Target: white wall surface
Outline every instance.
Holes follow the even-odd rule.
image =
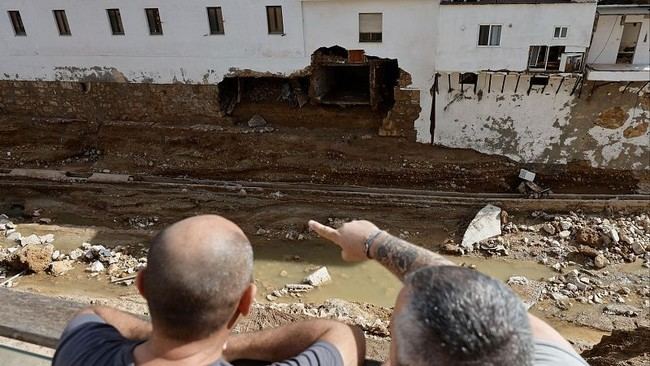
[[[134,0],[127,1],[109,0],[54,0],[44,1],[22,0],[1,0],[0,5],[0,76],[5,79],[36,80],[74,80],[80,73],[94,67],[98,70],[115,69],[132,82],[170,83],[175,81],[196,82],[218,82],[233,67],[256,70],[287,73],[303,68],[309,61],[309,54],[305,53],[300,0],[275,0],[271,1],[245,0]],[[281,5],[283,9],[284,28],[286,35],[268,35],[265,5]],[[210,35],[206,6],[222,6],[225,35]],[[145,11],[147,7],[159,7],[163,30],[163,36],[150,36]],[[112,36],[106,12],[106,8],[120,8],[125,36]],[[27,37],[15,37],[6,10],[19,10],[26,28]],[[52,9],[65,9],[72,36],[59,36]]]
[[[411,87],[422,90],[420,104],[422,111],[415,125],[418,142],[430,142],[429,121],[432,100],[429,91],[432,85],[435,72],[436,24],[438,1],[416,0],[362,0],[358,1],[342,0],[334,1],[303,1],[306,49],[312,51],[320,47],[337,45],[349,49],[364,49],[367,55],[398,59],[399,67],[411,74],[413,82]],[[379,43],[359,42],[358,13],[383,13],[383,41]]]
[[[565,45],[567,52],[584,52],[590,42],[596,7],[596,3],[581,3],[538,4],[450,5],[441,5],[438,26],[438,44],[436,56],[437,68],[442,71],[464,71],[499,70],[522,71],[527,69],[529,45]],[[479,24],[502,24],[501,45],[497,47],[478,47]],[[569,26],[567,39],[553,39],[554,26]]]
[[[623,33],[624,26],[621,23],[622,15],[600,15],[598,19],[596,29],[594,33],[592,43],[587,60],[588,63],[599,64],[615,64]],[[642,15],[628,15],[624,18],[626,23],[638,22],[642,23],[637,43],[637,47],[633,59],[633,64],[638,65],[646,65],[650,63],[650,19],[646,18]]]

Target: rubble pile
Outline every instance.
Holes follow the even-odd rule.
[[[119,246],[111,249],[103,246],[86,243],[66,254],[59,250],[53,245],[55,238],[53,234],[48,234],[40,236],[35,234],[24,236],[16,230],[17,226],[5,215],[0,215],[0,237],[5,237],[5,242],[12,243],[6,248],[0,247],[0,278],[6,277],[9,270],[39,273],[48,273],[55,276],[60,276],[75,268],[76,263],[85,265],[85,270],[92,276],[104,273],[111,277],[112,281],[122,278],[128,277],[146,265],[146,258],[136,258],[126,253],[125,248]],[[132,278],[121,282],[126,285],[133,283]]]
[[[513,223],[504,224],[502,229],[505,234],[495,239],[490,239],[488,243],[499,242],[506,250],[514,245],[533,254],[537,254],[537,259],[542,263],[551,265],[555,270],[560,271],[582,257],[587,259],[582,264],[597,269],[601,269],[611,264],[630,263],[640,259],[645,261],[644,266],[650,267],[650,217],[646,214],[605,218],[582,215],[572,212],[568,215],[558,215],[554,216],[534,211],[533,218],[540,218],[544,220],[542,224],[524,225],[517,225]],[[481,242],[481,249],[485,248]]]

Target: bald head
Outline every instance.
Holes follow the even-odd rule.
[[[191,341],[205,338],[225,326],[232,317],[243,293],[252,282],[253,264],[253,257],[251,245],[245,235],[238,226],[223,217],[212,215],[203,215],[189,218],[176,223],[159,233],[154,239],[149,250],[147,268],[143,274],[143,291],[149,306],[154,327],[160,329],[168,337],[182,341]]]

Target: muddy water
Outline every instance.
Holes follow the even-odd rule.
[[[337,297],[352,301],[364,302],[391,307],[401,287],[401,283],[378,263],[371,261],[353,264],[342,262],[338,248],[327,242],[317,239],[298,241],[284,241],[253,237],[255,257],[255,276],[259,288],[258,301],[266,301],[267,294],[289,283],[299,283],[312,271],[321,266],[327,266],[334,281],[298,298],[286,297],[278,301],[287,301],[322,302],[330,298]],[[125,245],[135,250],[145,245],[152,233],[126,230],[122,231],[93,227],[67,227],[27,224],[18,226],[18,231],[25,235],[35,234],[42,235],[50,233],[55,235],[54,247],[66,253],[86,242],[108,246]],[[59,278],[45,275],[33,275],[25,277],[18,282],[19,286],[26,287],[45,293],[58,294],[91,295],[117,297],[135,294],[135,288],[110,284],[105,276],[90,277],[84,270],[83,265],[78,264],[74,270]],[[481,271],[502,280],[514,275],[525,276],[532,279],[537,279],[554,275],[550,269],[537,263],[496,259],[468,258],[449,257],[456,263],[469,265],[473,264]]]

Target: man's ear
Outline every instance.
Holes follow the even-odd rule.
[[[137,273],[135,281],[136,288],[137,288],[140,295],[146,299],[145,293],[144,290],[144,282],[143,277],[146,270],[146,268],[140,269]]]
[[[241,297],[236,309],[232,317],[228,323],[227,326],[228,329],[232,329],[236,323],[240,315],[247,316],[250,312],[251,307],[254,302],[257,291],[256,285],[252,283],[246,289]]]
[[[238,308],[239,313],[245,316],[247,316],[250,312],[252,305],[255,301],[257,290],[257,286],[253,283],[251,283],[246,290],[242,296],[239,303]]]

